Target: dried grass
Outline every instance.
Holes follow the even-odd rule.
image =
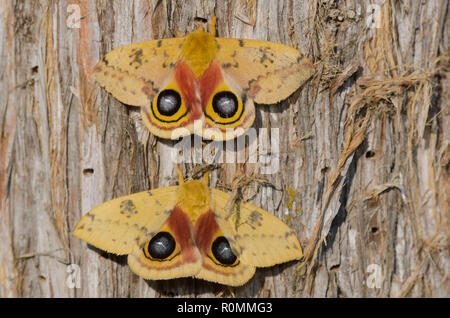
[[[425,125],[438,116],[448,116],[448,104],[430,120],[425,120],[417,117],[417,104],[422,103],[421,113],[427,116],[433,80],[437,76],[445,77],[448,73],[450,62],[448,55],[443,55],[436,58],[428,69],[422,70],[412,66],[398,66],[396,62],[400,53],[396,45],[396,33],[392,20],[394,6],[392,1],[387,1],[382,9],[383,21],[381,29],[376,31],[376,36],[366,42],[364,53],[366,58],[366,65],[372,74],[360,78],[356,81],[355,90],[348,95],[352,100],[348,107],[347,116],[344,127],[345,143],[335,168],[325,188],[325,193],[319,218],[317,222],[312,236],[309,240],[300,267],[308,266],[307,277],[311,288],[313,280],[311,276],[320,249],[328,233],[324,231],[324,221],[326,213],[334,213],[327,210],[332,197],[338,194],[336,190],[341,183],[341,176],[346,174],[346,162],[362,144],[365,140],[368,124],[380,111],[389,117],[402,112],[401,105],[406,105],[409,125],[408,134],[407,158],[410,172],[409,179],[419,182],[415,176],[415,165],[414,154],[417,149],[418,140],[424,137]],[[335,94],[344,83],[359,70],[360,66],[356,61],[343,69],[333,56],[333,50],[336,45],[323,23],[324,18],[317,14],[315,25],[321,54],[317,64],[319,80],[315,80],[325,89],[329,89],[332,103]],[[428,263],[429,259],[426,255],[419,263],[415,272],[405,283],[397,296],[404,297],[412,287]],[[391,189],[399,189],[404,197],[404,191],[399,183],[386,183],[372,188],[366,196],[366,200],[375,200],[381,195]],[[434,182],[429,186],[434,198],[438,198],[442,208],[448,212],[449,184],[448,179],[445,183],[445,191],[438,191]],[[417,212],[413,217],[417,223],[420,219],[417,213],[420,203],[420,195],[412,196],[417,201],[410,204],[411,209]],[[440,179],[433,164],[433,158],[430,159],[429,173],[433,176],[432,180]],[[447,145],[441,156],[447,158],[442,160],[448,171],[449,160],[448,141]],[[423,236],[420,225],[416,224],[416,229],[421,242]],[[448,235],[448,225],[446,217],[442,225],[437,228],[444,228]],[[411,189],[418,189],[418,184],[413,184]],[[428,98],[428,104],[424,106],[424,99]],[[436,220],[438,213],[434,211]],[[318,8],[319,13],[324,9]]]

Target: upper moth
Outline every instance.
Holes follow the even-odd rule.
[[[209,34],[201,28],[184,37],[156,40],[123,46],[108,53],[94,68],[94,77],[104,88],[120,101],[128,105],[140,106],[144,123],[153,134],[163,138],[176,138],[194,133],[208,139],[224,140],[234,138],[244,133],[253,123],[255,116],[254,103],[273,104],[285,99],[301,86],[313,74],[314,68],[310,60],[294,48],[278,43],[257,40],[241,39],[215,38],[214,20]]]

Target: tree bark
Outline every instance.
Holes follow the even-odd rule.
[[[186,296],[293,297],[448,297],[448,221],[450,182],[449,112],[448,103],[449,31],[448,0],[414,1],[326,1],[292,0],[169,1],[5,0],[0,5],[0,140],[0,297],[182,297]],[[176,184],[178,179],[170,153],[176,143],[149,135],[142,126],[138,109],[120,104],[92,80],[92,70],[101,57],[112,49],[135,42],[173,37],[191,32],[205,19],[209,21],[216,15],[218,36],[275,41],[297,47],[315,63],[316,73],[303,88],[278,105],[257,106],[255,128],[279,128],[279,150],[279,172],[264,175],[260,163],[218,163],[211,172],[210,185],[227,191],[236,190],[236,178],[242,175],[253,181],[242,187],[243,198],[269,211],[285,221],[297,234],[305,252],[305,260],[258,270],[252,280],[242,287],[232,288],[190,278],[161,281],[147,281],[132,273],[126,263],[126,257],[116,256],[91,248],[71,234],[81,215],[100,203],[126,194]],[[200,177],[196,173],[205,163],[180,164],[187,177]],[[79,287],[70,280],[78,274]]]

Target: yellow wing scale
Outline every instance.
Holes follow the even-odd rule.
[[[179,59],[181,54],[181,48],[185,38],[171,38],[173,39],[156,40],[132,44],[118,48],[110,52],[98,63],[94,69],[94,78],[110,93],[121,102],[129,105],[138,106],[148,106],[156,94],[170,78]]]
[[[250,203],[240,203],[239,209],[234,211],[230,214],[229,204],[231,201],[231,196],[225,192],[215,189],[211,189],[212,199],[214,207],[216,221],[230,243],[233,250],[242,262],[258,267],[267,267],[293,260],[301,258],[303,254],[300,244],[295,234],[288,226],[275,216],[260,208]]]
[[[212,271],[201,269],[194,277],[214,282],[219,282],[226,285],[235,286],[240,286],[244,284],[248,281],[254,276],[257,267],[242,263],[242,266],[237,270],[226,268],[221,268],[222,272]]]
[[[197,262],[190,263],[188,264],[184,264],[183,267],[165,268],[162,266],[158,269],[153,269],[148,267],[146,263],[147,261],[142,251],[138,251],[137,253],[128,255],[128,263],[131,269],[137,274],[145,279],[155,280],[156,279],[171,279],[177,277],[186,277],[193,276],[200,271],[202,262],[201,259],[200,254],[198,254]]]
[[[288,97],[313,75],[314,68],[311,62],[297,50],[289,46],[277,43],[264,41],[244,39],[239,39],[217,38],[216,40],[220,48],[216,55],[216,60],[220,62],[226,73],[230,76],[243,88],[247,90],[249,95],[253,98],[256,103],[267,104],[274,104]]]
[[[74,230],[74,235],[99,248],[111,253],[122,255],[135,253],[145,244],[164,223],[170,215],[175,202],[177,190],[178,186],[172,186],[138,193],[108,201],[94,208],[81,218]]]

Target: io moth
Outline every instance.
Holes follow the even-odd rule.
[[[310,78],[315,68],[308,58],[294,48],[278,43],[246,39],[215,38],[215,18],[209,34],[201,28],[184,37],[148,41],[121,47],[109,52],[94,68],[94,77],[99,83],[103,87],[122,103],[141,107],[143,121],[150,132],[162,138],[173,139],[195,133],[207,139],[224,140],[234,138],[244,133],[253,123],[255,116],[254,103],[263,104],[274,104],[288,97]]]
[[[229,208],[231,196],[223,191],[208,187],[208,172],[204,175],[203,180],[193,180],[185,181],[178,167],[179,185],[150,190],[110,200],[94,208],[81,218],[74,231],[74,235],[103,250],[120,255],[128,255],[128,263],[133,272],[144,278],[152,280],[167,279],[190,276],[231,286],[240,286],[252,278],[256,267],[268,267],[302,257],[302,249],[294,232],[282,221],[268,212],[252,204],[242,202],[235,205],[234,210]]]

